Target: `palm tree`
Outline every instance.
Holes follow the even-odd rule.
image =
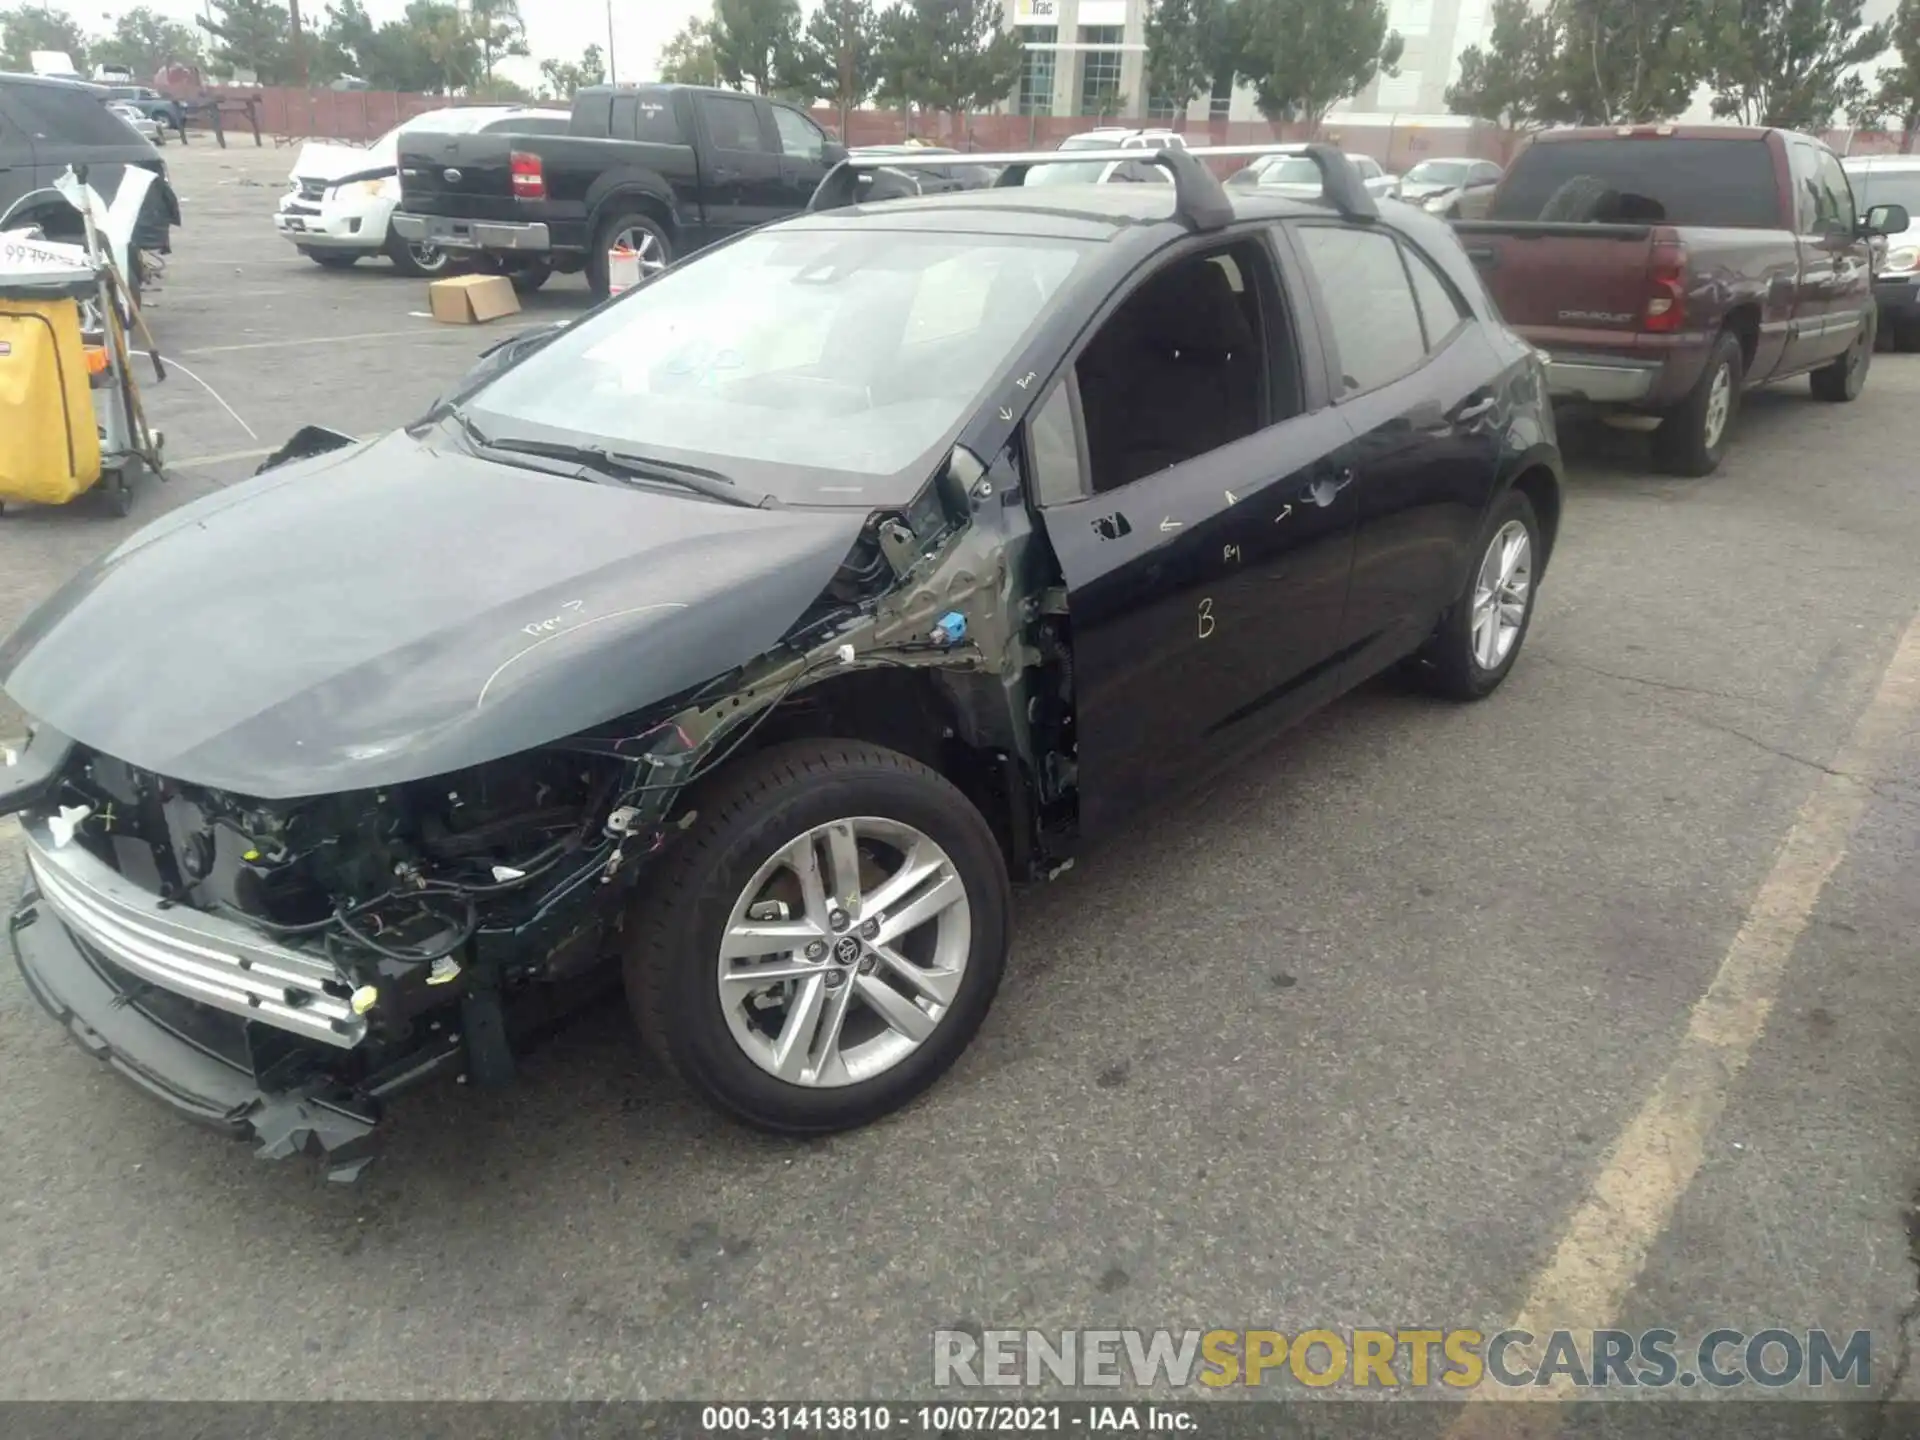
[[[526,54],[525,27],[519,0],[469,0],[472,30],[480,46],[486,79],[492,81],[495,57],[517,54]]]

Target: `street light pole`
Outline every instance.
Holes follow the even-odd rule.
[[[608,48],[607,52],[608,66],[609,83],[617,83],[617,62],[615,58],[615,44],[613,0],[606,0]]]

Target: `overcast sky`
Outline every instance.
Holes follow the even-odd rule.
[[[612,0],[613,59],[620,79],[637,80],[654,76],[661,47],[694,15],[710,13],[711,0]],[[576,59],[589,43],[608,47],[608,0],[520,0],[533,58],[512,67],[518,80],[527,81],[537,77],[537,61],[544,58]],[[90,32],[110,30],[113,18],[134,6],[139,0],[64,0],[64,7]],[[154,9],[188,22],[202,11],[202,0],[144,0]],[[400,18],[407,0],[365,0],[366,8],[377,22]],[[313,27],[324,22],[326,0],[302,0],[303,22]]]

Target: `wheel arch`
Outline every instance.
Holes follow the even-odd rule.
[[[1542,553],[1537,572],[1543,573],[1556,547],[1564,510],[1564,487],[1557,468],[1544,456],[1538,456],[1518,468],[1507,488],[1525,494],[1532,505],[1541,530]]]
[[[590,245],[596,243],[596,238],[609,217],[628,207],[651,216],[665,227],[669,242],[676,242],[681,228],[679,214],[670,189],[657,179],[616,173],[602,178],[589,193],[587,231]]]
[[[1761,320],[1761,307],[1758,300],[1747,300],[1736,304],[1727,312],[1722,328],[1735,336],[1740,345],[1742,354],[1743,378],[1752,376],[1758,349]]]
[[[740,756],[796,739],[862,741],[891,749],[923,763],[955,784],[988,822],[1014,875],[1026,873],[1037,853],[1028,787],[1007,727],[956,689],[952,677],[921,667],[889,666],[834,674],[804,688],[779,705],[742,748]],[[738,761],[735,754],[723,769]]]

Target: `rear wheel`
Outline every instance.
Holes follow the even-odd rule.
[[[1861,330],[1845,353],[1826,366],[1811,373],[1809,377],[1811,392],[1816,399],[1831,403],[1845,403],[1854,400],[1862,393],[1875,346],[1875,324],[1872,314],[1863,317]]]
[[[665,229],[657,219],[646,213],[630,212],[612,216],[600,226],[587,261],[587,271],[591,288],[596,296],[604,297],[610,293],[608,254],[616,245],[624,244],[638,253],[640,277],[643,281],[672,263],[672,246]]]
[[[1516,662],[1529,627],[1543,553],[1538,518],[1529,497],[1519,490],[1510,490],[1497,502],[1484,528],[1475,567],[1467,586],[1418,658],[1422,675],[1436,692],[1464,702],[1484,698],[1500,685]]]
[[[1723,458],[1738,410],[1745,357],[1737,337],[1724,332],[1718,336],[1701,377],[1688,397],[1664,417],[1653,438],[1653,456],[1658,468],[1669,474],[1698,477],[1712,473]]]
[[[636,901],[625,964],[628,998],[649,1048],[710,1103],[751,1125],[783,1133],[822,1134],[866,1124],[908,1103],[948,1070],[978,1031],[998,988],[1008,943],[1010,895],[1000,848],[981,813],[946,779],[904,755],[866,743],[799,741],[752,756],[700,800],[698,818]]]

